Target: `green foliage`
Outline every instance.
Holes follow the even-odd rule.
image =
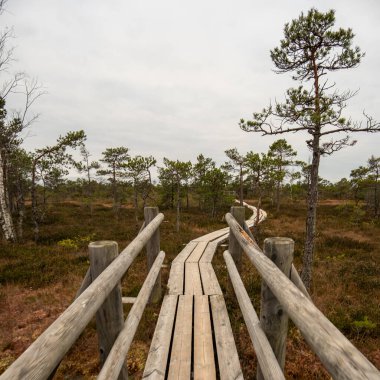
[[[76,250],[83,249],[87,248],[88,244],[92,241],[94,240],[95,234],[91,234],[83,236],[77,236],[73,238],[71,238],[63,239],[57,242],[57,245],[61,247],[65,248],[69,250]]]

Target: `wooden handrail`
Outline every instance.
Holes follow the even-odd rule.
[[[147,225],[144,229],[92,283],[62,314],[59,318],[52,323],[37,339],[3,374],[0,378],[1,380],[30,379],[46,379],[58,364],[63,357],[77,339],[108,295],[120,280],[131,264],[134,259],[157,229],[163,220],[164,216],[160,213],[154,220]]]
[[[232,257],[229,251],[224,251],[223,256],[226,263],[228,272],[241,310],[252,342],[254,347],[255,351],[261,370],[266,380],[281,380],[285,378],[263,329],[260,327],[260,322],[245,288]]]
[[[229,212],[226,216],[226,220],[232,232],[249,258],[271,290],[295,324],[299,328],[305,339],[330,373],[336,379],[368,379],[379,380],[380,373],[361,352],[356,349],[351,343],[323,314],[262,252],[235,220]]]
[[[165,257],[165,253],[161,251],[154,262],[133,306],[130,311],[123,327],[116,340],[98,377],[98,380],[110,380],[117,379],[126,357],[144,310],[154,287],[158,275],[159,275],[162,263]]]

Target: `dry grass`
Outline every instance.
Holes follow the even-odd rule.
[[[108,239],[117,240],[120,248],[124,248],[137,232],[133,220],[133,210],[126,208],[121,210],[119,220],[113,217],[108,204],[96,205],[94,217],[90,218],[87,210],[77,202],[64,205],[56,205],[42,229],[40,244],[27,243],[14,246],[2,243],[0,256],[0,373],[4,371],[30,344],[71,302],[88,266],[86,251],[83,247],[75,250],[57,246],[57,242],[63,239],[89,236],[93,239]],[[376,366],[380,369],[380,244],[378,240],[380,226],[365,219],[359,224],[351,222],[346,210],[342,208],[342,202],[330,201],[321,205],[319,209],[318,234],[312,294],[315,303],[326,315]],[[166,252],[165,264],[169,263],[188,241],[198,236],[225,226],[221,217],[211,221],[207,215],[195,209],[183,213],[181,234],[175,233],[175,213],[165,209],[165,220],[161,226],[162,249]],[[95,377],[99,370],[95,325],[92,321],[78,341],[66,356],[57,375],[57,379],[90,379]],[[300,268],[303,242],[305,206],[296,202],[277,215],[270,205],[263,205],[270,215],[257,232],[260,246],[266,236],[289,236],[296,242],[295,265]],[[253,380],[256,370],[255,354],[235,297],[228,288],[227,274],[220,249],[213,262],[222,287],[226,292],[226,300],[245,377]],[[287,379],[326,379],[330,378],[295,327],[291,326],[287,347],[286,375]],[[150,343],[159,311],[159,306],[151,305],[146,309],[127,360],[132,380],[141,378]],[[123,296],[136,296],[146,275],[145,256],[142,252],[134,262],[123,281]],[[241,275],[258,313],[260,304],[260,277],[247,259]],[[366,319],[376,324],[375,328],[368,326],[361,327],[354,323]],[[164,290],[169,270],[164,268],[162,281]]]

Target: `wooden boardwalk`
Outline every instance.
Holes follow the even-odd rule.
[[[228,239],[229,231],[228,227],[190,241],[172,262],[168,283],[169,290],[163,302],[150,349],[143,376],[144,379],[217,379],[243,379],[242,372],[222,291],[212,265],[212,259],[219,245]],[[251,219],[247,221],[249,227],[254,224],[254,214]]]

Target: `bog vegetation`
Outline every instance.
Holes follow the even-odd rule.
[[[285,38],[272,53],[272,59],[280,72],[296,71],[295,79],[312,83],[310,92],[300,87],[288,90],[286,102],[254,114],[254,121],[241,123],[243,129],[270,134],[280,134],[294,130],[285,123],[294,123],[311,134],[312,163],[303,162],[286,139],[280,138],[261,151],[239,152],[236,148],[226,147],[226,163],[220,166],[211,158],[199,153],[191,162],[165,156],[161,164],[156,157],[133,154],[129,146],[105,147],[101,157],[95,160],[86,146],[85,131],[72,131],[46,146],[27,152],[22,145],[25,131],[37,118],[29,113],[31,106],[43,93],[37,82],[18,72],[5,78],[0,96],[0,220],[2,235],[0,246],[0,373],[65,309],[72,300],[88,265],[86,247],[90,241],[101,239],[117,240],[122,248],[137,234],[142,222],[142,210],[145,205],[158,206],[167,216],[162,228],[162,249],[167,252],[167,265],[188,241],[198,236],[226,226],[222,217],[236,199],[245,200],[269,213],[269,220],[253,231],[259,243],[267,236],[288,236],[296,241],[296,266],[301,267],[304,244],[310,252],[310,243],[315,261],[313,283],[309,271],[307,279],[315,302],[325,315],[352,340],[376,366],[380,368],[380,314],[378,303],[380,296],[380,220],[380,159],[375,152],[364,162],[353,165],[350,176],[333,183],[322,178],[318,171],[320,157],[350,144],[347,138],[321,144],[321,136],[338,132],[377,131],[380,126],[369,117],[364,127],[341,117],[341,112],[352,93],[327,94],[328,86],[319,84],[318,79],[328,71],[357,66],[362,56],[359,49],[351,48],[352,32],[339,30],[335,35],[330,30],[335,21],[333,11],[325,15],[313,10],[285,27]],[[98,371],[95,327],[91,324],[61,366],[58,375],[62,378],[81,376],[89,378]],[[296,329],[292,327],[288,346],[287,375],[299,379],[329,378]],[[138,379],[141,375],[160,305],[149,305],[128,360],[130,374]],[[247,378],[253,378],[256,366],[254,354],[236,300],[227,296],[227,302],[244,372]],[[124,296],[136,296],[145,276],[145,258],[140,256],[128,274],[128,283],[123,283]],[[242,277],[254,304],[258,308],[260,281],[252,266],[243,264]],[[0,72],[9,72],[13,50],[6,47],[12,32],[6,31],[0,35]],[[311,25],[316,28],[315,38],[326,33],[324,41],[310,40],[308,47],[313,52],[305,62],[295,47],[310,36],[302,29]],[[7,110],[7,98],[23,87],[25,95],[25,108],[11,115]],[[215,268],[223,289],[227,287],[227,275],[221,255],[216,255]],[[338,46],[342,55],[334,55],[336,61],[328,59],[331,45]],[[276,128],[267,119],[273,115],[285,120]],[[69,179],[68,174],[74,171],[78,172],[75,180]],[[163,285],[169,272],[165,269],[163,275]],[[289,53],[294,54],[294,62],[289,60]],[[319,219],[315,218],[318,201]],[[304,228],[307,213],[306,238]],[[325,30],[317,29],[322,23]]]

